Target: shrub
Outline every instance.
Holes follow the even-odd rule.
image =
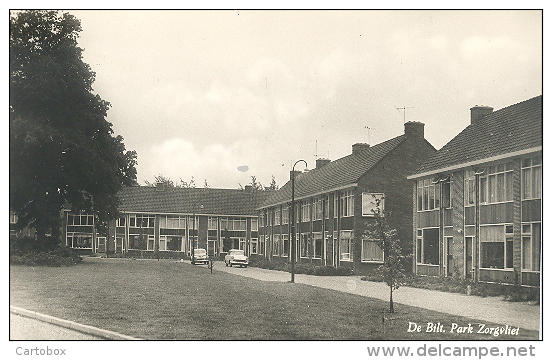
[[[308,263],[296,263],[294,267],[294,272],[297,274],[302,274],[322,276],[345,276],[352,275],[353,271],[349,268],[342,267],[324,266],[316,265]],[[291,263],[286,262],[279,260],[275,260],[271,261],[265,258],[260,258],[253,261],[250,261],[249,265],[253,267],[257,267],[272,270],[291,272]]]
[[[476,283],[470,280],[450,277],[410,276],[405,278],[405,285],[407,286],[432,290],[456,293],[466,293],[468,284],[471,288],[471,294],[475,296],[486,297],[495,297],[502,296],[504,300],[515,302],[531,301],[540,304],[540,288],[530,288],[517,285],[510,285],[480,282]],[[382,278],[376,274],[364,276],[360,279],[366,281],[383,282]]]
[[[10,239],[10,250],[9,263],[15,265],[40,266],[51,266],[55,267],[62,266],[69,266],[78,264],[82,262],[82,258],[73,249],[60,245],[60,241],[48,236],[44,241],[38,241],[31,237],[24,237],[19,239]]]

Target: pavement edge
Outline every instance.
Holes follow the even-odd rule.
[[[17,307],[10,305],[10,312],[14,314],[34,319],[62,327],[81,332],[87,334],[100,337],[109,340],[143,340],[141,339],[129,336],[87,325],[81,324],[71,321],[62,319]]]

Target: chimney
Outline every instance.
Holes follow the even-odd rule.
[[[157,182],[155,188],[156,186],[156,191],[162,192],[165,191],[165,183],[161,182]]]
[[[480,120],[485,116],[489,115],[493,112],[493,108],[492,107],[476,105],[470,109],[471,111],[471,124],[472,124]]]
[[[251,185],[245,185],[244,191],[246,192],[244,193],[248,193],[248,194],[253,192],[253,186]]]
[[[320,159],[316,159],[316,169],[319,169],[328,164],[331,162],[329,159],[323,158],[318,158]]]
[[[290,180],[294,178],[297,178],[301,173],[302,172],[297,170],[293,171],[294,170],[290,171]]]
[[[424,128],[425,124],[421,122],[413,121],[409,121],[404,124],[404,132],[407,137],[411,137],[424,138]]]
[[[370,145],[366,143],[357,143],[352,145],[352,154],[355,155],[360,153],[370,148]]]

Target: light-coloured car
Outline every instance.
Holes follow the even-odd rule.
[[[199,249],[194,249],[194,252],[192,262],[194,264],[207,264],[209,263],[209,259],[207,255],[207,253],[205,249],[197,248]]]
[[[225,257],[225,265],[227,266],[238,265],[241,267],[247,267],[248,265],[248,257],[245,255],[243,250],[234,249],[230,249]]]

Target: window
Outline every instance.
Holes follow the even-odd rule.
[[[94,216],[92,215],[80,214],[75,215],[71,214],[68,214],[67,223],[67,225],[72,226],[90,226],[94,225]]]
[[[522,159],[522,199],[536,199],[541,198],[542,184],[542,157],[536,157],[529,159]]]
[[[267,210],[267,225],[270,226],[272,225],[273,212],[269,210],[268,212]]]
[[[259,239],[259,249],[258,254],[263,255],[265,255],[265,236],[263,235],[261,235]]]
[[[123,227],[125,226],[125,222],[126,218],[124,216],[119,218],[116,221],[116,227]]]
[[[450,177],[448,178],[442,182],[442,205],[444,208],[448,208],[452,207],[451,185]],[[436,204],[435,208],[438,208],[439,200],[436,199]],[[436,193],[438,193],[438,188],[439,184],[436,184],[435,189],[437,190]]]
[[[275,216],[274,223],[274,225],[280,225],[281,221],[281,212],[280,207],[277,207],[274,212]]]
[[[540,223],[534,223],[530,224],[522,224],[522,270],[531,271],[540,271],[541,235],[540,229],[541,225]]]
[[[321,259],[322,258],[323,246],[323,238],[322,233],[314,233],[314,252],[313,257],[317,259]]]
[[[347,217],[354,216],[354,195],[352,190],[348,190],[350,191],[346,191],[342,192],[340,202],[341,206],[340,211],[341,209],[341,216],[343,217]]]
[[[159,239],[159,251],[166,251],[166,236],[160,236]]]
[[[440,265],[439,256],[439,228],[429,228],[427,229],[423,229],[421,238],[417,238],[417,245],[418,257],[417,259],[419,263],[425,264]]]
[[[300,257],[304,258],[308,257],[308,235],[310,235],[306,233],[302,233],[300,236]]]
[[[481,268],[499,269],[512,268],[513,266],[513,225],[491,225],[489,226],[480,226],[480,235],[481,247],[480,251],[481,255]]]
[[[155,240],[154,236],[150,235],[147,240],[147,250],[154,250],[154,244]]]
[[[258,252],[258,239],[256,238],[251,238],[251,248],[250,253],[253,254],[257,254]]]
[[[362,216],[374,216],[377,214],[383,215],[384,209],[384,194],[380,193],[379,194],[373,193],[362,193]]]
[[[182,236],[166,236],[166,250],[175,251],[182,251]]]
[[[367,261],[384,262],[384,255],[383,250],[379,242],[371,239],[362,239],[362,256],[361,261]]]
[[[282,243],[282,256],[288,256],[290,252],[290,248],[289,235],[287,234],[283,234],[281,235]]]
[[[197,216],[194,217],[190,216],[188,218],[188,228],[190,229],[197,230],[198,228],[199,221],[199,217]]]
[[[325,219],[329,219],[329,195],[326,195],[324,198],[324,202],[323,206],[324,206]]]
[[[277,235],[273,235],[273,255],[276,256],[279,254],[279,247],[280,235],[276,234]]]
[[[159,227],[161,228],[172,229],[185,229],[186,224],[186,220],[185,217],[173,216],[160,216],[159,219]]]
[[[207,255],[212,256],[216,254],[217,252],[217,246],[216,248],[217,241],[216,237],[208,237],[207,242]]]
[[[289,222],[289,206],[283,206],[282,211],[282,224],[288,224]]]
[[[80,248],[91,249],[92,247],[92,234],[89,234],[68,232],[67,235],[67,240],[66,244],[71,247],[74,248]]]
[[[352,231],[341,231],[340,236],[340,260],[343,261],[352,261],[353,259],[353,236]]]
[[[251,221],[251,231],[258,231],[258,219],[256,218],[252,218]]]
[[[309,222],[311,219],[311,203],[308,201],[306,201],[302,203],[301,210],[302,222]]]
[[[464,192],[465,190],[464,199],[464,205],[466,206],[470,206],[475,205],[475,172],[472,170],[468,170],[465,174],[465,181]]]
[[[218,228],[218,218],[216,217],[208,217],[208,230],[217,230]]]
[[[431,210],[439,208],[440,204],[440,183],[432,178],[417,181],[417,211],[424,211]]]
[[[314,220],[322,220],[323,216],[323,202],[322,198],[318,198],[314,200],[314,205],[313,203],[314,209]]]
[[[513,188],[512,184],[513,170],[513,163],[506,163],[497,165],[489,166],[486,170],[485,174],[480,176],[480,193],[481,203],[485,203],[490,204],[495,203],[513,201]]]
[[[333,212],[334,218],[337,218],[338,216],[339,197],[338,194],[340,193],[336,192],[333,197]]]

